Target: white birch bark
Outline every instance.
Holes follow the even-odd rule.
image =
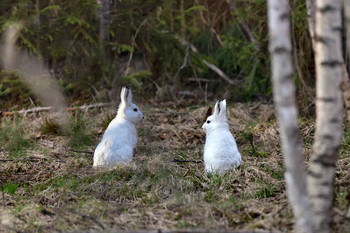
[[[287,186],[287,192],[289,200],[292,206],[296,221],[295,232],[302,233],[313,232],[313,221],[311,207],[308,196],[306,181],[306,168],[305,170],[303,151],[298,126],[298,112],[295,99],[295,86],[293,78],[292,49],[290,33],[289,11],[288,0],[268,0],[268,15],[269,37],[269,48],[271,56],[273,89],[275,110],[279,124],[279,129],[282,141],[282,149],[286,171],[285,172],[285,178]]]
[[[348,73],[350,62],[350,1],[346,0],[343,0],[344,18],[344,23],[345,31],[344,29],[346,41],[345,42],[345,54],[343,72],[343,80],[342,89],[345,90],[349,90],[348,92],[344,92],[344,98],[346,109],[347,116],[347,120],[350,121],[350,83],[349,72]],[[347,78],[348,82],[344,82]]]
[[[315,34],[316,16],[316,9],[315,0],[306,0],[307,13],[308,17],[308,21],[309,31],[312,43],[313,50],[315,50]]]
[[[316,7],[315,0],[306,0],[306,3],[308,16],[309,32],[312,42],[313,51],[315,52],[315,43],[316,12]],[[350,80],[348,71],[347,71],[345,63],[343,58],[342,70],[343,68],[342,75],[342,83],[343,97],[344,97],[348,121],[350,121]],[[346,4],[350,5],[349,4],[347,0],[344,0],[344,9],[345,20],[348,11],[348,17],[350,17],[350,9],[346,10]],[[350,37],[350,31],[346,30],[349,35]],[[347,42],[347,46],[350,46],[348,44]],[[346,51],[350,51],[350,50],[346,50]]]
[[[309,164],[308,186],[310,198],[314,215],[315,227],[316,233],[331,232],[333,197],[333,186],[338,149],[340,144],[342,133],[343,109],[343,102],[341,89],[343,60],[341,50],[341,27],[340,0],[316,0],[315,50],[316,72],[317,76],[316,89],[316,129],[312,155]]]

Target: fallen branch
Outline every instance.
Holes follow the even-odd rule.
[[[52,159],[58,162],[66,162],[63,160],[52,158],[45,158],[29,157],[31,158],[17,159],[0,159],[0,162],[15,162],[13,161],[20,162],[31,162],[46,161],[50,159]]]
[[[72,152],[79,153],[83,153],[91,155],[95,154],[94,153],[93,151],[84,151],[72,149],[69,149],[67,150]]]
[[[203,161],[199,160],[184,160],[174,159],[168,162],[186,163],[197,163],[195,164],[203,163]]]
[[[55,108],[51,107],[36,107],[38,108],[27,109],[16,111],[10,111],[6,112],[0,111],[0,116],[12,116],[16,114],[25,115],[28,113],[46,112],[49,111],[55,111]],[[67,113],[68,112],[72,112],[76,110],[76,109],[88,111],[90,108],[96,108],[107,107],[113,105],[112,103],[97,103],[99,104],[85,105],[78,107],[70,107],[66,108]]]
[[[276,232],[264,230],[215,230],[217,229],[209,230],[192,229],[188,229],[170,230],[165,230],[157,229],[159,230],[141,231],[130,231],[120,232],[123,233],[279,233],[281,232]]]

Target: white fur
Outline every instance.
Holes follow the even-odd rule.
[[[93,167],[111,167],[117,164],[124,165],[128,163],[132,160],[133,156],[133,150],[137,143],[137,134],[135,124],[143,119],[143,114],[136,105],[132,103],[132,96],[131,89],[123,86],[121,93],[121,102],[119,106],[117,115],[110,123],[105,132],[101,141],[96,148],[94,154],[94,158]],[[138,111],[133,111],[136,109]]]
[[[242,161],[240,152],[238,150],[237,145],[234,138],[229,129],[226,116],[226,100],[216,102],[213,115],[209,116],[205,122],[202,127],[206,133],[206,140],[204,150],[204,157],[205,171],[211,173],[222,173],[228,170],[240,165]]]

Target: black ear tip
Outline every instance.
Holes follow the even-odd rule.
[[[217,102],[218,106],[217,104],[218,108],[218,113],[221,111],[220,104],[221,101],[219,99]]]
[[[128,89],[129,90],[131,89],[127,86],[124,86],[124,88]]]

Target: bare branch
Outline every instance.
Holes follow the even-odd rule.
[[[237,83],[237,82],[234,81],[229,78],[223,71],[213,64],[203,59],[202,61],[205,65],[216,73],[222,78],[226,81],[231,85],[233,85]]]
[[[25,115],[28,113],[46,112],[49,111],[55,111],[55,108],[51,107],[38,107],[36,108],[26,109],[18,111],[16,111],[4,112],[0,111],[0,116],[11,116],[17,114],[21,115]],[[78,107],[70,107],[66,108],[66,111],[75,111],[76,109],[88,111],[90,108],[97,108],[108,107],[114,104],[110,103],[97,103],[99,104],[85,105]]]
[[[246,36],[251,43],[255,44],[254,48],[255,48],[256,51],[261,52],[260,46],[256,44],[256,41],[251,31],[248,26],[244,21],[242,18],[238,18],[236,15],[237,21],[238,23],[245,36]],[[231,8],[233,12],[237,12],[237,8],[234,2],[234,0],[230,0],[230,8]]]

